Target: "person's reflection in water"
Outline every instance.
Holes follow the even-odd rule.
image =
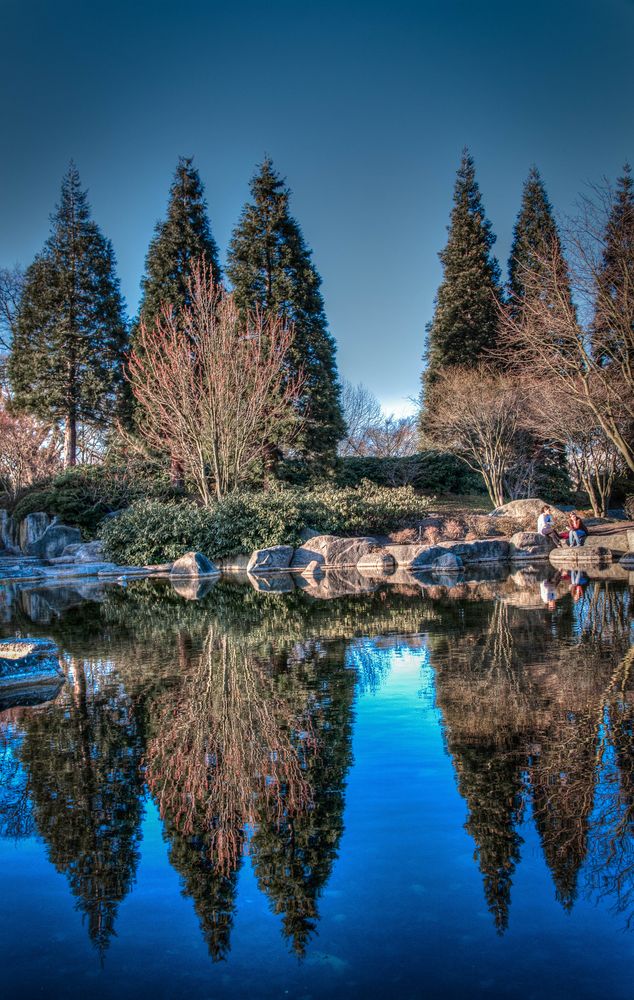
[[[547,607],[551,611],[555,610],[558,597],[557,592],[557,586],[561,579],[561,574],[557,573],[552,577],[546,578],[540,582],[540,593],[542,601]]]
[[[569,591],[575,603],[579,602],[583,597],[585,593],[585,589],[589,581],[588,576],[582,571],[578,569],[573,569],[570,573],[570,582]]]

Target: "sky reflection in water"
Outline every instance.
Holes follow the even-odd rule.
[[[564,592],[552,612],[540,601],[539,582],[520,578],[456,588],[379,587],[372,593],[318,601],[300,593],[265,594],[222,583],[198,602],[184,600],[163,584],[144,582],[89,591],[90,601],[71,591],[6,591],[4,635],[48,635],[59,644],[68,681],[55,701],[41,707],[11,708],[0,715],[0,860],[5,902],[0,927],[6,996],[33,996],[43,988],[49,997],[366,996],[596,996],[631,997],[634,915],[634,762],[629,590],[617,582],[591,583],[576,603]]]

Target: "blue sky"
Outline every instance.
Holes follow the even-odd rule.
[[[634,159],[634,2],[627,0],[560,0],[520,2],[440,0],[295,3],[279,0],[220,5],[212,0],[89,0],[0,0],[2,143],[0,163],[0,265],[28,264],[44,240],[62,176],[71,157],[76,161],[100,226],[113,242],[129,313],[136,309],[144,257],[155,222],[164,212],[168,188],[178,155],[193,155],[206,187],[213,233],[224,252],[248,191],[249,176],[267,152],[293,191],[292,208],[313,250],[343,376],[370,386],[388,410],[401,409],[418,390],[424,333],[441,273],[437,253],[444,244],[455,172],[464,144],[473,151],[485,206],[498,238],[495,250],[504,266],[523,181],[532,162],[538,165],[557,212],[569,213],[586,183],[617,175],[625,159]]]

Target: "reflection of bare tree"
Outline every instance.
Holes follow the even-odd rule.
[[[0,837],[14,839],[30,836],[34,831],[34,823],[29,798],[29,776],[20,765],[19,748],[22,741],[22,734],[18,727],[21,711],[13,709],[3,713],[0,720]]]
[[[147,747],[147,782],[165,821],[171,860],[184,879],[184,891],[192,896],[213,959],[226,956],[233,919],[236,878],[249,829],[255,830],[253,841],[258,877],[277,910],[288,910],[290,897],[310,899],[303,905],[315,919],[315,901],[341,831],[342,781],[350,756],[340,751],[341,741],[349,740],[349,725],[343,717],[331,718],[339,702],[334,695],[323,655],[293,648],[297,660],[286,670],[286,653],[263,657],[244,638],[237,639],[211,625],[202,652],[183,656],[181,682],[160,694],[149,704],[150,736]],[[311,828],[310,878],[316,883],[307,891],[303,883],[306,872],[292,869],[307,828]],[[319,840],[319,822],[337,794],[338,822]],[[338,672],[348,678],[345,708],[348,716],[355,676],[340,665]],[[272,862],[273,878],[263,876],[263,858],[268,849],[280,859]],[[294,885],[292,892],[276,892],[281,875]],[[313,667],[324,662],[323,672],[316,679]],[[318,783],[325,774],[331,788]],[[289,918],[293,937],[296,914]],[[332,773],[333,752],[339,769]],[[342,730],[334,730],[334,721],[342,723]]]

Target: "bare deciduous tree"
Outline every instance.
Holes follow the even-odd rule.
[[[0,349],[9,350],[11,338],[12,327],[22,292],[24,280],[23,271],[16,265],[14,268],[0,268]]]
[[[458,456],[472,469],[481,474],[492,502],[497,507],[504,503],[504,483],[521,456],[518,446],[523,426],[524,398],[517,380],[485,368],[467,369],[455,367],[440,373],[427,409],[426,428],[429,444]]]
[[[628,239],[612,246],[610,252],[611,283],[605,282],[606,228],[615,204],[615,194],[609,188],[595,189],[593,198],[585,200],[578,218],[568,227],[566,239],[570,268],[570,288],[561,268],[559,251],[555,246],[539,258],[539,268],[526,269],[522,276],[526,291],[518,317],[511,315],[512,309],[504,313],[502,324],[504,361],[522,374],[529,373],[538,382],[551,382],[594,424],[598,425],[622,456],[629,469],[634,472],[634,282],[634,249]]]
[[[24,487],[59,471],[62,467],[61,454],[61,436],[55,429],[31,416],[25,414],[13,415],[7,407],[8,398],[0,394],[0,488],[13,497]]]
[[[378,425],[382,419],[381,405],[374,393],[361,383],[355,385],[348,380],[342,380],[342,407],[347,430],[346,435],[339,444],[339,455],[344,456],[366,455],[364,448],[368,428]]]
[[[216,284],[206,264],[195,263],[189,282],[190,306],[178,314],[167,307],[152,329],[141,324],[138,345],[129,362],[129,379],[135,396],[141,406],[140,431],[147,444],[158,453],[168,454],[195,486],[205,506],[239,486],[268,455],[273,442],[278,448],[290,444],[299,426],[297,406],[301,391],[301,377],[288,375],[287,358],[294,331],[280,319],[256,312],[243,321],[233,297]]]

